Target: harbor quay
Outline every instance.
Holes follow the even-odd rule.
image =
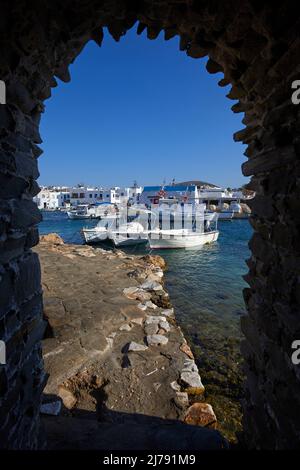
[[[44,390],[41,408],[42,420],[46,432],[49,449],[73,448],[88,449],[152,449],[155,443],[156,450],[170,448],[176,450],[207,449],[221,449],[229,446],[217,430],[217,418],[211,405],[205,401],[205,390],[192,352],[178,324],[164,281],[165,261],[158,255],[129,255],[119,250],[113,252],[87,246],[67,244],[55,233],[41,237],[40,244],[33,250],[40,255],[44,296],[44,316],[47,326],[43,342],[43,358],[48,380]]]

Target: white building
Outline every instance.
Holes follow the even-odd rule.
[[[242,201],[248,198],[243,195],[242,191],[233,191],[218,187],[213,187],[211,188],[204,188],[199,190],[199,198],[200,202],[206,203],[208,205],[215,205],[219,208],[222,209],[224,203],[229,203],[233,201]]]
[[[73,187],[69,189],[70,195],[70,205],[75,207],[80,204],[94,204],[97,202],[102,202],[105,200],[103,196],[104,189],[96,187]]]
[[[130,187],[119,187],[117,186],[112,188],[107,189],[103,189],[100,195],[100,200],[104,202],[109,202],[115,204],[126,204],[129,202],[135,203],[139,202],[139,198],[144,188],[136,186]]]
[[[84,204],[93,204],[101,202],[107,202],[115,204],[126,204],[129,200],[134,203],[139,201],[139,198],[144,188],[136,186],[120,188],[122,187],[115,187],[107,189],[96,187],[88,187],[78,186],[76,187],[42,187],[41,191],[34,199],[40,209],[45,209],[52,210],[59,209],[70,206],[75,207]]]
[[[35,201],[39,209],[48,209],[52,210],[59,209],[65,206],[65,205],[70,199],[70,195],[69,191],[65,190],[42,188],[39,194],[34,197],[34,202]]]
[[[134,185],[134,186],[126,188],[128,191],[128,198],[130,202],[135,203],[139,203],[141,196],[142,193],[144,188],[140,186]]]

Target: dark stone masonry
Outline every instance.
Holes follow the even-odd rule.
[[[234,135],[234,139],[246,143],[248,161],[242,165],[243,174],[252,177],[249,187],[257,192],[252,207],[251,223],[255,231],[250,243],[252,254],[248,262],[249,272],[246,278],[249,286],[244,293],[248,314],[242,320],[242,330],[245,336],[242,349],[245,360],[246,384],[246,399],[244,403],[244,432],[241,438],[248,448],[299,448],[300,432],[300,368],[291,362],[291,343],[300,337],[300,292],[299,288],[300,270],[300,187],[299,183],[300,169],[300,106],[291,103],[292,82],[300,77],[300,10],[296,3],[289,1],[268,6],[259,1],[232,1],[220,2],[188,0],[65,0],[11,1],[1,3],[1,34],[0,79],[5,81],[7,92],[6,105],[0,105],[0,263],[0,333],[7,346],[7,365],[0,368],[0,447],[34,449],[44,446],[40,431],[39,411],[41,394],[46,382],[41,353],[41,342],[45,327],[42,312],[42,295],[38,255],[30,250],[38,243],[37,224],[41,218],[32,198],[40,190],[36,182],[38,175],[37,160],[41,153],[39,123],[45,100],[51,96],[51,88],[57,86],[56,77],[66,82],[70,80],[68,67],[91,39],[101,46],[104,26],[117,42],[134,24],[138,34],[147,34],[148,39],[155,39],[162,30],[166,40],[179,34],[180,50],[194,58],[208,57],[207,68],[209,73],[224,72],[219,86],[232,85],[228,98],[239,101],[231,107],[234,112],[244,112],[245,128]]]

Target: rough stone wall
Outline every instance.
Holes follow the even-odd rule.
[[[70,81],[68,67],[91,38],[101,46],[104,26],[117,41],[137,22],[137,34],[145,33],[149,39],[155,39],[162,30],[166,40],[179,35],[179,49],[195,59],[208,56],[207,69],[210,73],[224,72],[219,86],[233,85],[227,97],[239,101],[232,106],[233,112],[244,112],[245,129],[236,133],[234,138],[249,144],[246,153],[248,160],[243,166],[244,175],[253,175],[251,186],[258,193],[252,204],[253,214],[251,221],[255,231],[250,244],[252,254],[246,279],[250,287],[244,291],[248,314],[242,321],[242,328],[246,338],[243,345],[247,378],[247,396],[244,406],[245,441],[249,447],[285,448],[298,446],[300,431],[299,369],[290,363],[291,341],[300,337],[299,306],[300,301],[299,288],[300,247],[299,242],[299,107],[291,104],[291,81],[300,76],[299,8],[291,2],[269,7],[257,1],[136,0],[38,0],[30,2],[12,0],[1,4],[1,32],[0,79],[5,80],[7,88],[7,105],[0,105],[0,252],[1,272],[0,295],[0,331],[7,344],[7,366],[0,369],[0,446],[14,448],[34,448],[38,446],[39,400],[45,381],[41,358],[40,340],[43,333],[42,306],[39,261],[30,249],[38,242],[37,223],[41,218],[31,199],[38,191],[36,180],[38,176],[37,159],[41,153],[38,128],[44,100],[51,96],[51,87],[56,86],[55,76],[64,81]]]

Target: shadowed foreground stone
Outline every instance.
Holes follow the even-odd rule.
[[[52,436],[50,449],[57,449],[106,450],[143,450],[168,451],[181,451],[220,450],[228,448],[226,442],[218,432],[197,426],[192,426],[181,423],[169,421],[159,421],[147,416],[143,424],[137,424],[133,421],[122,424],[110,423],[103,423],[99,424],[89,419],[72,419],[60,417],[43,420],[47,434]]]

